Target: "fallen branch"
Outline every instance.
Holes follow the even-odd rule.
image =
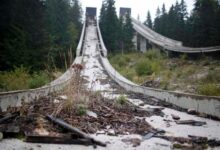
[[[189,120],[180,120],[175,122],[178,124],[186,125],[199,126],[206,125],[206,122],[201,121]]]
[[[39,143],[56,144],[77,144],[88,145],[86,146],[91,145],[92,145],[94,144],[90,141],[92,140],[86,139],[77,138],[79,139],[73,139],[69,136],[49,136],[33,135],[26,135],[26,137],[25,141],[28,142],[35,143]]]
[[[74,127],[68,124],[62,120],[54,117],[50,115],[46,115],[46,118],[50,121],[60,126],[61,127],[70,131],[77,134],[78,135],[80,136],[78,137],[84,138],[91,141],[94,145],[95,144],[105,147],[106,145],[106,144],[100,141],[98,141],[93,138],[77,128]]]
[[[14,118],[20,114],[18,113],[13,113],[15,114],[11,114],[7,115],[0,119],[0,124],[4,123],[4,122],[13,118]]]

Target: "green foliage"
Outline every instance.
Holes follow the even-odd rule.
[[[123,45],[123,49],[128,50],[126,51],[131,50],[133,49],[133,45],[132,38],[133,40],[134,31],[131,19],[130,14],[127,13],[125,17],[125,22],[126,23],[122,24],[122,28],[123,32],[122,30],[123,37],[122,41]]]
[[[50,82],[50,78],[49,77],[45,72],[42,72],[36,73],[36,71],[28,81],[28,84],[29,88],[34,89],[32,88],[37,88],[42,86],[45,85]]]
[[[151,75],[153,72],[152,67],[149,60],[147,59],[142,59],[138,61],[135,67],[135,72],[136,70],[137,75],[141,76],[146,75]]]
[[[113,0],[104,0],[102,6],[100,16],[100,27],[103,37],[103,38],[108,49],[108,50],[113,52],[114,51],[117,49],[118,31],[119,25],[119,21],[117,17],[115,5],[115,1]]]
[[[76,110],[77,108],[77,112],[76,113],[80,116],[86,115],[87,111],[87,109],[86,105],[82,104],[78,104]]]
[[[51,80],[51,79],[48,75],[48,74],[42,71],[40,72],[36,72],[32,74],[29,73],[29,69],[27,69],[22,66],[20,67],[14,67],[16,68],[12,71],[6,72],[1,72],[0,75],[0,91],[5,91],[20,90],[32,88],[37,88],[42,86],[50,82]]]
[[[210,70],[206,76],[201,79],[201,82],[204,83],[216,83],[220,82],[220,74],[219,73],[214,71],[215,70]]]
[[[144,54],[146,58],[148,58],[150,60],[160,59],[165,58],[165,54],[164,56],[158,49],[151,49],[149,50]]]
[[[210,96],[220,96],[220,87],[215,84],[202,84],[198,86],[197,90],[198,94]]]
[[[109,58],[110,62],[116,70],[120,72],[123,76],[132,81],[138,84],[141,84],[147,81],[155,81],[158,87],[165,90],[177,90],[186,92],[199,94],[203,92],[200,91],[205,91],[207,93],[211,93],[206,88],[202,88],[212,83],[211,87],[212,91],[218,91],[211,94],[219,92],[216,87],[220,85],[220,77],[219,62],[218,60],[214,60],[210,58],[205,57],[201,59],[193,60],[188,59],[182,57],[174,58],[167,58],[164,54],[159,52],[155,50],[149,50],[145,54],[139,53],[127,53],[123,55],[120,54],[112,55]],[[205,66],[203,66],[203,61],[207,61],[210,63]],[[213,84],[215,87],[213,89]]]
[[[120,95],[117,99],[117,103],[121,105],[123,105],[127,103],[127,101],[128,101],[126,96],[124,95]]]
[[[125,14],[127,15],[119,18],[119,20],[116,14],[115,1],[116,0],[104,0],[102,4],[102,8],[101,9],[99,23],[103,38],[105,42],[107,49],[111,52],[116,52],[116,50],[121,50],[123,54],[124,49],[125,50],[128,51],[133,49],[133,44],[132,40],[133,36],[134,33],[133,28],[131,21],[131,17],[130,14]]]
[[[22,66],[18,68],[17,66],[14,70],[15,71],[5,72],[1,73],[0,76],[0,81],[1,87],[3,87],[6,91],[13,90],[27,89],[28,87],[28,80],[30,77],[30,76],[27,69],[26,69]]]
[[[144,23],[145,25],[152,29],[153,27],[153,25],[151,17],[150,11],[148,11],[146,21]]]
[[[154,21],[154,25],[153,29],[157,32],[168,37],[184,42],[184,45],[196,47],[203,47],[207,46],[220,45],[220,23],[219,19],[220,15],[220,6],[217,0],[195,0],[194,8],[190,16],[188,14],[186,5],[185,0],[181,0],[176,2],[176,4],[171,6],[167,13],[165,9],[165,5],[162,6],[162,14],[159,7],[157,10],[157,14]]]
[[[0,20],[0,31],[1,35],[0,44],[0,70],[4,71],[8,70],[12,70],[14,66],[18,66],[22,65],[29,68],[33,71],[45,69],[45,64],[48,64],[48,60],[55,60],[53,63],[60,67],[64,67],[63,63],[66,58],[60,55],[67,55],[69,48],[75,50],[80,30],[81,30],[81,8],[77,0],[73,0],[73,4],[71,6],[69,0],[45,0],[47,1],[39,0],[28,1],[26,0],[3,0],[0,6],[1,13]]]

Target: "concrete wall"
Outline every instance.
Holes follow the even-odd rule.
[[[102,63],[103,66],[111,78],[121,86],[127,90],[130,91],[143,94],[149,96],[151,96],[175,105],[186,109],[193,108],[197,110],[198,112],[203,113],[217,117],[220,119],[220,97],[214,97],[206,96],[191,94],[168,91],[146,87],[140,86],[128,80],[121,75],[112,67],[107,58],[103,57],[100,54],[100,59]],[[98,39],[102,39],[101,35]],[[102,46],[105,43],[101,43]],[[99,41],[102,42],[102,41],[103,40]]]
[[[0,93],[0,109],[1,111],[5,111],[10,107],[18,107],[22,105],[22,102],[30,102],[34,100],[36,100],[41,97],[46,96],[51,93],[58,92],[62,91],[69,83],[70,80],[73,74],[69,68],[62,76],[48,84],[40,88],[34,89],[23,90],[4,92]],[[77,47],[77,56],[74,61],[73,64],[81,64],[82,62],[82,56],[80,56],[82,49],[83,45],[83,41],[85,33],[85,22],[81,33],[81,37]]]

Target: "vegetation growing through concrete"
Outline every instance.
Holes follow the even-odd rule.
[[[135,83],[142,84],[149,87],[160,88],[160,89],[178,91],[190,93],[194,93],[203,95],[216,96],[220,96],[220,61],[211,58],[206,56],[202,56],[196,60],[192,60],[186,55],[182,55],[179,57],[169,58],[163,53],[158,50],[150,50],[144,54],[142,53],[128,53],[123,55],[117,54],[109,56],[109,59],[114,68],[120,72],[124,76]]]

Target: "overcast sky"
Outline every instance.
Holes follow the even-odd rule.
[[[139,14],[141,22],[142,21],[144,21],[146,17],[147,11],[149,10],[151,14],[152,18],[154,18],[156,11],[156,10],[158,6],[161,8],[163,3],[165,3],[166,9],[168,10],[172,4],[175,4],[176,0],[115,0],[116,2],[116,10],[118,14],[119,12],[119,8],[122,7],[128,7],[132,9],[132,17],[137,18],[138,14]],[[84,11],[85,13],[85,7],[97,7],[98,15],[99,17],[100,7],[101,9],[102,0],[80,0],[81,3]],[[192,8],[193,8],[194,0],[185,0],[186,4],[187,4],[188,12],[191,12]],[[181,1],[179,0],[178,0],[179,2]]]

